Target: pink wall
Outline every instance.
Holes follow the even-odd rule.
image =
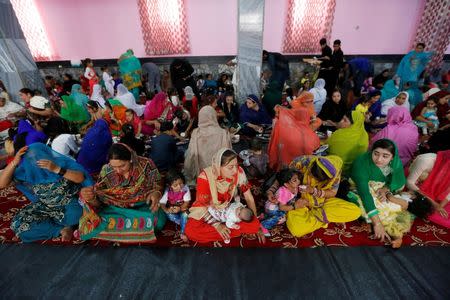
[[[36,0],[54,48],[61,59],[81,59],[88,57],[97,59],[108,58],[116,58],[128,48],[133,48],[137,56],[146,57],[143,43],[136,0]],[[418,22],[424,0],[337,0],[331,39],[341,38],[343,50],[347,54],[401,54],[407,52]],[[191,56],[235,55],[237,51],[237,0],[186,0],[186,9],[190,36]],[[265,26],[263,47],[267,50],[281,52],[287,5],[287,0],[265,0]],[[446,52],[450,54],[450,45]]]

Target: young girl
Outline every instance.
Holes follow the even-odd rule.
[[[420,115],[420,120],[415,121],[416,125],[421,128],[424,135],[428,135],[428,127],[431,133],[435,132],[439,127],[439,120],[437,116],[437,106],[436,102],[433,98],[429,98],[427,101],[426,107],[423,108]],[[432,125],[431,127],[428,125]]]
[[[101,68],[102,74],[102,78],[106,89],[109,94],[109,97],[114,97],[114,87],[115,83],[113,77],[109,74],[109,70],[107,66],[105,66]]]
[[[133,126],[134,130],[134,134],[138,137],[141,133],[142,126],[141,121],[134,111],[131,109],[127,109],[125,114],[126,124],[129,124]]]
[[[180,238],[185,242],[188,240],[186,235],[184,233],[186,223],[188,217],[187,212],[189,204],[191,197],[189,188],[185,184],[185,180],[183,175],[176,170],[172,169],[168,171],[166,177],[166,181],[168,185],[160,201],[161,206],[167,216],[169,220],[181,226],[180,233]]]
[[[88,79],[89,81],[89,96],[91,96],[93,91],[93,86],[98,83],[98,78],[93,67],[93,63],[91,59],[87,58],[84,60],[85,68],[84,77]]]
[[[246,174],[250,177],[262,177],[266,175],[269,158],[267,154],[263,152],[263,146],[261,141],[257,138],[253,138],[250,143],[250,149],[241,151],[239,155],[244,161],[243,163]]]
[[[265,213],[264,218],[261,222],[263,232],[265,236],[270,236],[269,230],[273,228],[275,225],[282,224],[286,221],[286,212],[295,209],[294,203],[299,198],[299,193],[303,187],[300,184],[299,172],[294,169],[282,169],[277,175],[277,180],[280,186],[275,195],[275,200],[267,200],[265,204]],[[304,199],[304,205],[308,206],[308,201]]]

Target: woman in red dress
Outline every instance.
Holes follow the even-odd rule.
[[[247,205],[253,212],[256,217],[257,215],[254,199],[251,192],[250,187],[244,172],[238,165],[237,154],[233,151],[229,149],[223,148],[213,157],[212,166],[205,168],[200,174],[197,179],[197,190],[196,199],[189,211],[189,218],[186,226],[185,233],[190,240],[203,243],[222,240],[226,241],[232,238],[240,236],[243,234],[257,234],[260,243],[264,243],[265,239],[262,233],[259,220],[255,217],[249,222],[243,222],[239,223],[239,229],[230,229],[223,223],[214,219],[208,212],[208,207],[212,206],[217,209],[224,209],[230,205],[234,200],[234,196],[238,194],[238,189],[243,195]]]

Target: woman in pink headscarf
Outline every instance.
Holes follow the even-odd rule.
[[[161,123],[165,121],[171,121],[173,118],[173,106],[169,100],[164,92],[160,92],[156,94],[152,100],[147,102],[144,112],[144,119],[142,123],[142,127],[141,132],[146,135],[153,135],[154,130],[157,129],[159,130]]]
[[[418,145],[419,135],[417,126],[413,123],[412,118],[407,108],[399,106],[395,106],[388,111],[387,118],[388,125],[371,139],[369,148],[371,148],[373,143],[381,139],[389,139],[395,142],[396,146],[397,146],[400,158],[405,167],[413,157]]]

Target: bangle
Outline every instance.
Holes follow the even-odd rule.
[[[292,204],[292,209],[295,210],[295,204]]]

